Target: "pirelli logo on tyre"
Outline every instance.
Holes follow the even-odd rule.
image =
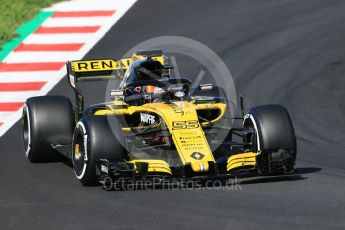
[[[172,128],[173,130],[188,129],[195,129],[200,127],[198,126],[200,126],[198,121],[196,120],[191,120],[187,121],[174,121],[172,124]]]

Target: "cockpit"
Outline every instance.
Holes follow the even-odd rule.
[[[145,59],[143,60],[137,60],[131,63],[124,76],[124,78],[119,88],[123,91],[124,96],[124,100],[129,104],[134,105],[139,105],[147,103],[153,103],[163,101],[167,101],[171,99],[176,99],[180,100],[185,99],[185,96],[187,96],[190,85],[190,81],[186,79],[172,79],[164,73],[163,75],[164,67],[159,61],[151,59]]]

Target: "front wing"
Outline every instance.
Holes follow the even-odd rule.
[[[105,159],[99,160],[98,167],[100,174],[100,182],[103,184],[106,178],[110,178],[114,181],[127,179],[132,181],[145,180],[149,180],[155,178],[173,179],[196,180],[204,179],[221,176],[234,176],[240,173],[250,173],[257,171],[256,158],[258,153],[249,152],[245,153],[242,153],[230,156],[225,162],[217,163],[210,161],[197,161],[181,166],[171,166],[166,162],[162,160],[135,160],[124,162],[118,162]]]

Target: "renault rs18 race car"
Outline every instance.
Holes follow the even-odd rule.
[[[231,176],[239,174],[279,175],[293,173],[296,157],[296,139],[292,120],[287,110],[282,105],[265,105],[252,108],[240,117],[241,125],[234,127],[223,120],[228,119],[231,99],[219,93],[220,88],[211,84],[203,84],[192,90],[190,79],[172,77],[169,70],[173,68],[161,50],[138,51],[131,57],[118,60],[84,60],[67,62],[68,81],[75,93],[76,101],[75,109],[68,98],[61,96],[40,96],[27,99],[23,109],[22,124],[24,147],[27,159],[31,162],[44,162],[57,160],[60,153],[72,161],[75,175],[83,185],[92,185],[104,182],[105,177],[115,181],[122,179],[143,181],[156,178],[193,180],[203,178],[211,178],[219,176]],[[122,79],[119,88],[110,91],[112,99],[108,102],[97,104],[84,108],[84,98],[78,85],[80,81]],[[223,138],[218,138],[223,131]],[[243,110],[243,99],[241,103]]]

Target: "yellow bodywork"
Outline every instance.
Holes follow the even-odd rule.
[[[220,109],[220,115],[210,123],[215,123],[223,117],[225,112],[226,106],[224,103],[202,104],[195,104],[191,102],[184,101],[178,102],[174,102],[170,105],[165,103],[150,103],[139,106],[127,106],[123,101],[114,101],[112,104],[108,105],[108,109],[101,109],[94,111],[94,115],[131,115],[138,112],[147,112],[154,113],[160,116],[164,121],[171,134],[177,150],[183,165],[190,164],[193,171],[197,173],[202,172],[207,172],[209,169],[209,162],[215,162],[215,160],[205,136],[202,127],[204,126],[211,125],[207,122],[199,123],[198,121],[197,110],[208,109]],[[256,157],[259,153],[250,152],[233,155],[227,160],[227,172],[237,168],[251,166],[256,167]],[[123,127],[123,132],[130,132],[132,128]]]
[[[108,109],[101,109],[94,112],[95,115],[130,115],[139,112],[147,112],[154,113],[160,116],[164,121],[171,134],[181,160],[184,165],[190,163],[197,162],[197,164],[192,164],[192,168],[196,171],[208,170],[208,161],[215,161],[212,153],[210,149],[202,128],[203,125],[211,125],[208,123],[199,123],[197,114],[197,110],[202,109],[209,109],[211,108],[220,110],[220,115],[215,120],[211,121],[213,123],[222,118],[225,111],[226,105],[222,103],[206,104],[195,104],[191,102],[184,101],[178,102],[173,102],[172,104],[160,103],[150,103],[139,106],[124,106],[124,102],[116,101],[112,104],[110,104]],[[124,127],[124,131],[130,131],[129,128]],[[202,170],[200,168],[200,164],[204,165]]]
[[[162,160],[133,160],[128,162],[134,164],[134,169],[137,173],[137,163],[147,163],[148,165],[148,173],[154,173],[152,174],[158,173],[162,173],[172,175],[172,172],[168,163]]]
[[[209,171],[209,163],[206,161],[196,161],[198,160],[191,162],[191,167],[194,172],[199,173],[205,172]]]
[[[258,153],[251,152],[248,152],[246,153],[242,153],[234,155],[228,158],[227,163],[227,171],[231,171],[231,170],[243,167],[248,167],[252,166],[254,168],[256,165],[256,155],[257,157]]]
[[[221,110],[219,115],[216,119],[209,121],[213,124],[219,121],[224,116],[226,109],[226,104],[222,103],[199,104],[195,104],[191,102],[174,102],[175,107],[168,106],[166,103],[150,103],[140,106],[127,106],[127,104],[122,101],[114,101],[112,104],[108,105],[108,109],[101,109],[94,111],[94,115],[131,115],[136,112],[156,112],[164,107],[165,108],[169,109],[173,108],[174,113],[170,113],[170,116],[180,115],[186,112],[183,110],[186,108],[186,104],[189,104],[189,109],[200,110],[204,110],[217,109]],[[201,126],[207,126],[211,124],[207,122],[201,122]],[[190,110],[186,115],[191,114]],[[124,131],[129,131],[128,129],[124,129]],[[169,115],[165,116],[169,118]],[[185,118],[185,116],[182,117]]]

